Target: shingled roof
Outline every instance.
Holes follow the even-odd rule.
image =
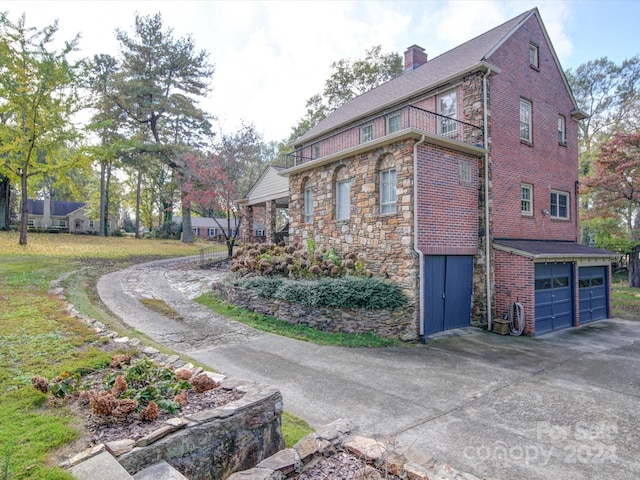
[[[66,216],[85,206],[86,204],[82,202],[75,202],[57,201],[51,200],[51,208],[50,215],[55,216]],[[28,199],[27,201],[29,213],[33,215],[44,215],[44,204],[45,200],[38,200]]]
[[[360,117],[370,114],[418,95],[435,87],[468,71],[481,66],[488,56],[499,46],[524,22],[539,11],[534,8],[481,35],[442,54],[413,70],[389,81],[347,102],[294,142],[296,146],[333,131]]]

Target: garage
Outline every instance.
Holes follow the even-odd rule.
[[[564,262],[563,263],[535,264],[535,333],[540,334],[573,326],[573,301],[572,263]]]
[[[608,289],[607,268],[603,266],[579,267],[579,279],[578,283],[579,305],[579,321],[581,325],[593,321],[607,318],[608,308],[608,304],[607,297]]]

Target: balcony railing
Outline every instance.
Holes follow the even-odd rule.
[[[474,146],[483,146],[483,128],[478,126],[413,106],[406,106],[397,110],[373,118],[352,127],[347,128],[321,140],[306,145],[287,155],[287,169],[296,166],[380,139],[403,130],[412,128]]]

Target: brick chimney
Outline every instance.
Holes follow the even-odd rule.
[[[427,62],[427,54],[425,53],[425,49],[417,45],[413,45],[408,47],[404,54],[404,73],[411,71]]]

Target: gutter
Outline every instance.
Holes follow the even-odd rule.
[[[417,150],[419,146],[425,142],[426,136],[423,134],[418,142],[415,143],[413,147],[413,173],[414,183],[413,187],[414,211],[414,223],[413,227],[414,235],[414,243],[413,247],[419,258],[419,294],[420,296],[418,300],[419,310],[419,316],[418,320],[419,326],[419,334],[421,342],[424,342],[424,294],[424,253],[418,248],[418,202],[417,187],[418,171]]]
[[[487,102],[487,76],[491,74],[490,66],[483,77],[483,104],[484,102],[483,115],[484,138],[485,144],[484,178],[485,212],[485,252],[486,286],[487,321],[488,329],[491,333],[492,327],[491,274],[491,251],[490,228],[489,187],[489,148]]]

